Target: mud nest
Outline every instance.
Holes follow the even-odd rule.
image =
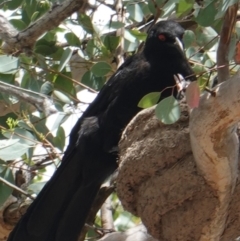
[[[117,181],[117,193],[125,209],[140,217],[151,235],[161,241],[189,241],[202,240],[201,236],[204,232],[204,228],[212,218],[212,214],[218,204],[218,200],[210,186],[208,186],[203,178],[199,173],[195,164],[191,149],[188,126],[189,122],[189,117],[186,105],[183,103],[181,106],[181,118],[175,124],[169,125],[164,125],[155,117],[154,108],[147,109],[139,113],[131,122],[123,133],[120,145],[119,173]],[[221,241],[231,241],[240,236],[240,186],[238,181],[229,210],[229,216]]]

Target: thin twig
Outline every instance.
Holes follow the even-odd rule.
[[[14,189],[15,190],[16,190],[22,194],[26,196],[32,200],[35,200],[33,197],[23,190],[15,185],[9,182],[0,176],[0,181],[7,185],[8,186]]]

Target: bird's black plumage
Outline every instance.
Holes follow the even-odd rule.
[[[184,29],[180,25],[173,21],[163,21],[156,24],[149,32],[143,51],[127,59],[124,63],[103,87],[96,98],[90,105],[75,125],[70,135],[70,142],[60,166],[50,180],[45,186],[36,199],[16,226],[7,241],[76,241],[79,233],[84,224],[86,217],[94,199],[102,183],[117,167],[116,161],[118,154],[116,150],[122,131],[133,117],[141,110],[137,105],[142,97],[150,92],[163,91],[161,97],[164,98],[172,94],[172,88],[165,88],[175,86],[174,74],[180,74],[185,77],[192,76],[188,79],[195,79],[193,72],[187,61],[183,52],[176,43],[176,36],[181,40],[184,33]]]

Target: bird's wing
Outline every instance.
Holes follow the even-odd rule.
[[[123,88],[117,88],[117,86],[125,84],[121,82],[125,82],[129,81],[129,76],[133,76],[131,75],[133,74],[129,75],[130,68],[132,72],[134,69],[132,67],[136,61],[137,61],[138,57],[136,54],[133,58],[133,55],[126,59],[126,60],[119,68],[111,77],[102,88],[101,90],[95,99],[89,106],[82,116],[83,118],[91,116],[96,116],[100,113],[101,113],[108,108],[107,107],[116,97],[118,93]]]
[[[135,69],[136,63],[142,57],[138,54],[133,56],[128,57],[126,60],[110,78],[102,88],[94,100],[89,106],[83,114],[78,120],[72,130],[70,134],[69,144],[65,153],[66,158],[74,148],[78,138],[78,133],[81,127],[82,123],[85,118],[93,116],[97,116],[107,110],[107,107],[115,100],[118,95],[119,97],[119,92],[122,91],[123,87],[134,75],[134,73],[138,71],[136,67]]]

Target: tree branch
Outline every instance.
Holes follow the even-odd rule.
[[[26,192],[17,186],[9,182],[0,176],[0,182],[4,182],[3,183],[17,191],[26,196],[32,200],[34,200],[34,198]]]
[[[231,39],[231,35],[235,25],[236,21],[238,7],[238,3],[235,4],[229,7],[224,17],[224,19],[221,31],[220,36],[219,44],[217,52],[217,66],[222,68],[218,68],[218,83],[225,81],[229,78],[229,59],[228,61],[229,46]]]
[[[216,97],[211,96],[209,93],[205,93],[201,98],[199,107],[191,112],[190,129],[191,144],[195,160],[198,168],[201,174],[212,188],[217,196],[219,202],[215,209],[214,213],[211,218],[211,222],[206,226],[205,225],[203,237],[214,237],[210,240],[219,240],[224,230],[226,221],[228,214],[228,210],[232,195],[234,191],[238,174],[238,162],[239,142],[236,133],[236,124],[239,122],[240,116],[239,108],[240,110],[240,71],[228,81],[223,83],[216,88]]]
[[[25,51],[31,49],[34,44],[39,37],[46,32],[60,25],[61,22],[75,12],[80,10],[83,11],[87,8],[88,4],[88,0],[66,0],[53,6],[51,10],[50,10],[43,16],[24,30],[20,32],[17,32],[8,21],[6,18],[1,15],[0,18],[0,36],[6,44],[8,48],[4,49],[9,54],[17,50],[18,51]]]
[[[8,84],[2,81],[0,81],[0,91],[14,96],[31,104],[35,106],[39,111],[43,111],[45,114],[47,116],[51,114],[58,112],[52,102],[52,100],[45,95],[39,93],[24,89],[20,87],[15,86],[10,84]]]

